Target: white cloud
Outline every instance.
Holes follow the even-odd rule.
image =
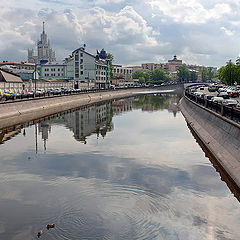
[[[89,1],[69,0],[57,1],[37,0],[33,1],[27,0],[18,1],[11,0],[0,4],[0,52],[1,60],[12,60],[21,61],[27,59],[27,48],[34,48],[42,30],[42,21],[46,21],[46,30],[53,48],[56,52],[59,61],[69,55],[73,50],[86,43],[88,52],[95,53],[96,49],[104,48],[113,54],[117,63],[129,65],[134,65],[146,62],[156,62],[168,60],[175,54],[182,57],[183,61],[188,62],[192,59],[193,63],[221,66],[228,59],[233,59],[238,55],[240,48],[237,39],[240,31],[239,12],[240,1],[226,0],[227,1],[217,0],[210,1],[204,0],[146,0],[133,1],[119,0],[101,0]]]
[[[223,30],[225,34],[229,36],[233,36],[235,33],[235,31],[232,31],[224,27],[221,27],[221,30]]]
[[[154,10],[160,11],[165,15],[171,18],[176,22],[197,24],[204,23],[211,19],[218,19],[225,14],[227,14],[231,12],[231,8],[229,4],[224,3],[220,3],[216,4],[213,8],[209,9],[204,8],[204,6],[197,0],[178,0],[174,1],[168,0],[148,0],[147,2],[152,8]]]

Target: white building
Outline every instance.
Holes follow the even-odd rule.
[[[103,50],[98,54],[95,56],[85,51],[86,50],[82,47],[73,51],[72,55],[74,59],[74,79],[79,88],[86,85],[87,83],[87,87],[103,88],[107,87],[107,86],[109,82],[110,70],[109,65],[109,61],[106,59],[106,52]],[[105,58],[101,58],[101,57],[105,57]]]
[[[67,65],[66,63],[47,63],[45,64],[41,64],[37,65],[38,75],[39,73],[39,79],[66,79]]]

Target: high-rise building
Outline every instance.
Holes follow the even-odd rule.
[[[43,23],[43,31],[41,34],[40,39],[37,43],[37,51],[38,55],[36,56],[34,56],[34,50],[32,49],[28,49],[28,62],[31,63],[40,63],[41,60],[46,60],[49,62],[55,62],[56,60],[55,53],[50,46],[50,42],[47,37],[47,34],[45,33],[44,22]]]

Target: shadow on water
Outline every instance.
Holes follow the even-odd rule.
[[[240,203],[240,189],[231,178],[223,168],[218,162],[216,158],[214,156],[207,148],[189,124],[187,124],[188,127],[194,138],[201,148],[205,154],[205,156],[209,159],[213,166],[220,175],[222,181],[224,181],[233,194],[238,200]]]

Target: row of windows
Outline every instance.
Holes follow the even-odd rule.
[[[45,72],[50,70],[55,72],[55,70],[59,71],[63,71],[63,68],[59,68],[57,69],[53,68],[49,69],[51,68],[45,68],[44,70]]]
[[[45,73],[44,77],[45,76],[62,76],[64,75],[59,73],[57,74],[53,73],[51,74]]]
[[[129,74],[133,73],[132,72],[132,70],[128,69],[124,69],[120,68],[122,69],[117,68],[116,70],[114,67],[113,72],[116,73]]]
[[[106,75],[106,72],[104,71],[105,72],[97,71],[96,70],[96,75]]]
[[[96,69],[101,69],[99,70],[103,69],[101,70],[106,70],[106,67],[104,66],[98,65],[97,64]]]
[[[96,80],[106,80],[106,78],[104,77],[96,77]]]

